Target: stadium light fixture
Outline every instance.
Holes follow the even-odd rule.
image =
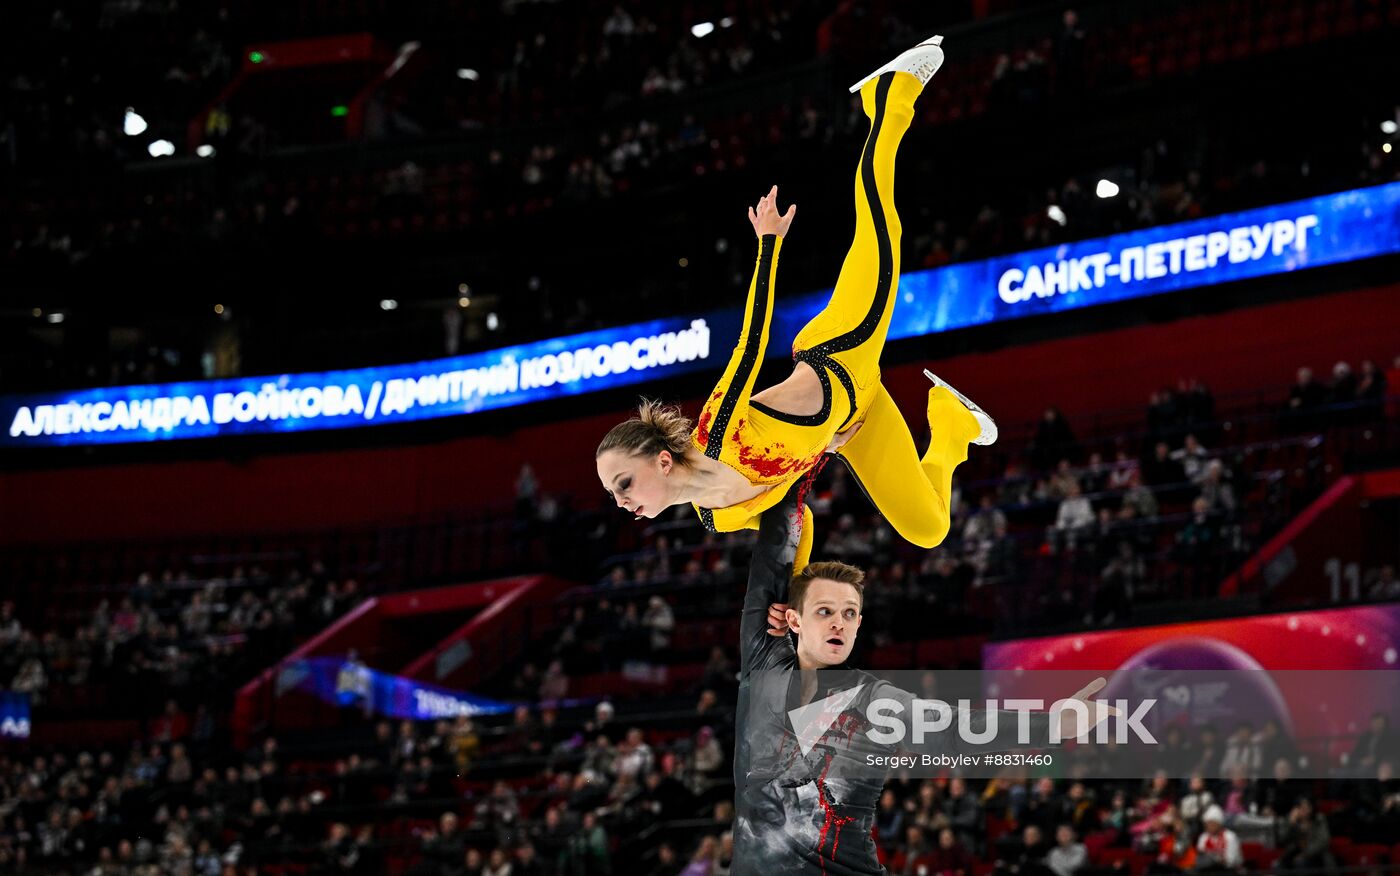
[[[220,315],[224,314],[225,310],[224,306],[220,303],[216,303],[213,308],[216,315]]]
[[[466,296],[470,295],[471,291],[469,284],[465,283],[459,283],[458,290],[460,295]]]
[[[216,149],[211,145],[207,144],[203,144],[196,148],[196,156],[203,158],[208,158],[213,157],[216,153]]]
[[[478,81],[480,76],[477,70],[466,67],[457,69],[457,76],[459,79],[471,81]]]
[[[331,108],[330,113],[333,117],[343,117],[348,116],[348,105],[339,104],[341,105],[336,105]]]
[[[1388,135],[1395,134],[1400,129],[1400,125],[1394,119],[1389,119],[1381,122],[1381,128],[1382,132]]]
[[[145,119],[132,108],[128,107],[125,112],[123,123],[123,131],[128,136],[137,136],[147,130],[148,125]]]
[[[730,27],[735,23],[735,18],[727,16],[722,18],[720,22],[720,26],[726,29]]]
[[[703,38],[712,33],[715,29],[714,23],[710,22],[702,22],[695,25],[691,28],[692,35],[698,38]]]
[[[249,53],[248,58],[251,63],[255,64],[259,64],[266,60],[265,54],[259,51],[254,50]]]
[[[1382,144],[1382,151],[1387,154],[1392,153],[1392,146],[1389,142]]]
[[[398,309],[398,302],[394,299],[382,299],[379,303],[380,308],[385,311],[392,311]]]
[[[471,299],[464,295],[459,297],[458,302],[459,307],[464,309],[469,307],[471,303]]]
[[[1102,199],[1112,198],[1118,194],[1120,190],[1118,184],[1106,179],[1100,179],[1097,184],[1096,189],[1096,195]]]
[[[148,153],[154,158],[169,156],[174,154],[175,150],[175,146],[171,141],[164,139],[160,139],[152,142],[148,146]]]
[[[1061,226],[1065,226],[1067,222],[1067,217],[1062,208],[1057,205],[1053,204],[1047,208],[1047,217]]]
[[[490,312],[486,318],[486,326],[488,330],[493,331],[497,330],[499,327],[499,320],[498,315],[494,312]]]
[[[47,321],[51,324],[60,324],[64,322],[66,316],[61,312],[52,312],[47,315]]]
[[[37,307],[32,309],[31,313],[34,318],[39,318],[43,316],[43,310]]]

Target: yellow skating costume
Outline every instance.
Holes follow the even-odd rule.
[[[721,532],[758,528],[760,513],[780,502],[791,484],[813,470],[835,434],[862,422],[863,426],[838,452],[873,503],[903,538],[931,549],[943,540],[949,528],[952,471],[967,458],[968,444],[982,429],[970,411],[946,387],[936,386],[928,394],[927,415],[933,437],[922,458],[898,409],[880,381],[880,360],[898,288],[901,225],[892,200],[896,151],[914,116],[914,102],[923,88],[918,78],[904,72],[887,72],[865,84],[859,91],[871,128],[855,176],[856,230],[829,304],[800,331],[793,343],[793,358],[814,368],[823,388],[823,409],[808,416],[777,411],[750,398],[768,340],[781,239],[773,234],[762,237],[739,342],[718,385],[706,402],[691,439],[698,451],[735,469],[753,484],[772,488],[752,500],[723,508],[696,508],[706,528]],[[811,511],[803,504],[804,526],[793,571],[806,567],[812,548]]]

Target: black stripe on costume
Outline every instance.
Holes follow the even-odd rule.
[[[849,423],[857,409],[855,385],[847,369],[836,360],[816,349],[799,352],[795,357],[799,361],[805,361],[821,374],[828,370],[836,376],[848,398],[850,410],[846,419],[838,431],[844,430]]]
[[[861,178],[867,201],[870,206],[879,251],[879,273],[875,293],[866,317],[855,329],[814,347],[815,351],[825,354],[852,349],[861,345],[872,336],[889,302],[889,292],[893,278],[893,259],[892,244],[875,177],[874,164],[874,153],[884,118],[889,92],[895,73],[889,72],[881,75],[877,86],[876,111],[867,145],[861,159]]]
[[[706,457],[719,460],[730,419],[756,364],[759,343],[766,328],[764,316],[766,312],[769,292],[769,281],[776,242],[776,234],[762,236],[759,263],[755,279],[755,294],[749,318],[749,331],[742,341],[744,353],[725,393],[710,429],[705,452]]]
[[[776,419],[798,425],[811,426],[824,424],[830,415],[832,402],[830,381],[826,374],[827,369],[837,376],[850,401],[850,413],[840,428],[847,428],[857,409],[855,386],[848,371],[828,354],[857,347],[871,337],[883,314],[882,302],[887,302],[893,273],[892,247],[874,174],[874,150],[880,134],[894,73],[882,74],[877,87],[876,110],[869,136],[860,160],[860,173],[867,200],[870,205],[879,249],[879,274],[875,295],[865,319],[854,329],[826,342],[794,354],[794,360],[807,362],[817,373],[823,385],[824,401],[821,414],[810,416],[795,415],[777,411],[757,403],[753,406]]]
[[[823,405],[820,411],[811,415],[804,415],[789,413],[772,408],[765,404],[755,401],[751,401],[750,407],[774,419],[798,426],[818,426],[824,424],[831,413],[832,401],[832,391],[829,378],[824,369],[810,362],[823,388]]]

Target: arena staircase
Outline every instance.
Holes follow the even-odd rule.
[[[370,598],[297,649],[276,661],[239,691],[234,705],[233,730],[236,742],[241,748],[257,733],[270,730],[309,729],[336,723],[338,709],[281,683],[283,670],[298,661],[316,657],[341,657],[353,651],[372,669],[454,689],[469,689],[517,657],[555,622],[554,600],[573,585],[551,576],[523,576]]]
[[[1222,583],[1220,594],[1224,599],[1248,592],[1260,593],[1270,605],[1300,606],[1359,601],[1367,598],[1362,577],[1363,569],[1383,563],[1394,548],[1382,524],[1377,523],[1390,515],[1375,515],[1377,503],[1400,505],[1400,468],[1343,476],[1317,498]]]

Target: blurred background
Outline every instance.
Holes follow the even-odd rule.
[[[576,334],[740,309],[757,249],[744,211],[773,184],[801,208],[779,264],[779,304],[832,286],[854,225],[850,179],[869,124],[846,85],[928,35],[942,32],[948,61],[926,89],[900,152],[897,186],[904,273],[952,271],[1046,247],[1200,221],[1227,230],[1295,200],[1354,219],[1314,241],[1348,254],[1087,308],[1070,306],[905,337],[887,347],[885,381],[920,435],[928,366],[997,416],[1002,439],[961,466],[950,538],[931,552],[901,542],[836,465],[816,480],[817,555],[870,569],[858,666],[1006,669],[1090,637],[1115,655],[1201,635],[1232,642],[1268,669],[1393,670],[1400,641],[1400,234],[1394,186],[1400,178],[1400,1],[1387,0],[1125,0],[1068,4],[990,0],[691,0],[676,3],[111,0],[87,5],[44,0],[7,8],[0,43],[0,400],[54,401],[80,391],[365,368],[481,354]],[[632,874],[722,876],[731,865],[734,651],[750,538],[706,533],[691,513],[636,524],[601,492],[588,453],[643,392],[697,409],[721,365],[636,383],[371,428],[230,434],[187,440],[35,441],[9,417],[0,451],[0,843],[0,873]],[[1365,702],[1311,738],[1237,723],[1185,727],[1167,760],[1135,766],[1141,782],[1059,771],[988,782],[892,782],[877,819],[882,861],[897,874],[1147,873],[1207,868],[1189,854],[1214,803],[1243,850],[1225,869],[1355,874],[1400,871],[1400,784],[1377,752],[1393,739],[1397,703]],[[1302,759],[1331,779],[1294,780]],[[714,333],[712,359],[728,356],[730,334]],[[759,381],[779,380],[789,366],[778,356]],[[1194,769],[1235,778],[1192,782]]]

